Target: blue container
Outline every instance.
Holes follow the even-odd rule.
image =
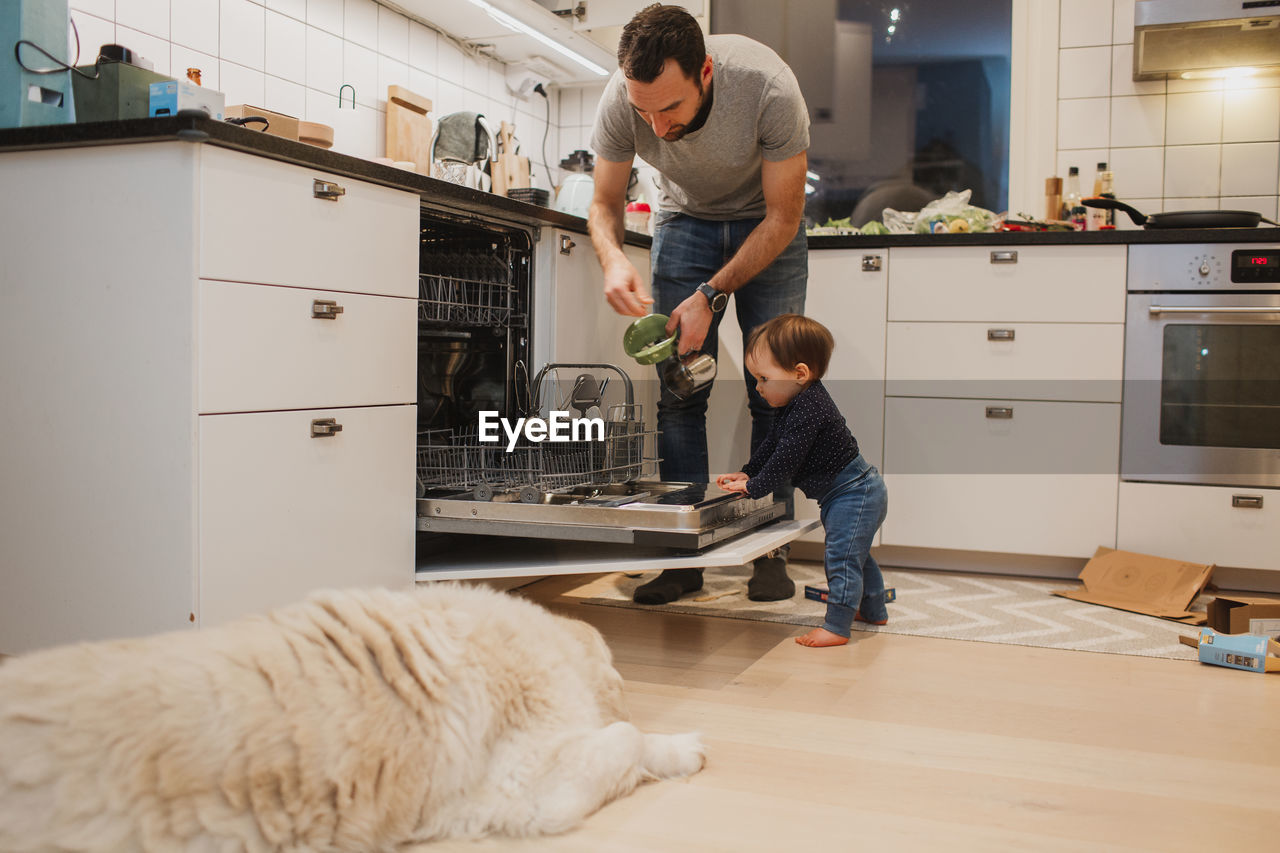
[[[49,74],[35,74],[21,67],[15,54],[15,47],[20,40],[29,41],[68,64],[76,57],[66,57],[69,32],[67,0],[0,0],[0,128],[71,123],[75,120],[70,72],[65,70]],[[28,68],[43,69],[56,67],[56,63],[28,44],[17,48],[22,61]]]

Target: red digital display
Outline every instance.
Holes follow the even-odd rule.
[[[1270,259],[1265,256],[1255,256],[1251,258],[1251,264],[1255,266],[1265,266],[1270,263]]]

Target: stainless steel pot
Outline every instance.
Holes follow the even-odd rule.
[[[681,357],[672,355],[660,364],[660,375],[667,388],[678,398],[684,399],[713,382],[717,372],[717,361],[708,354],[694,351]]]

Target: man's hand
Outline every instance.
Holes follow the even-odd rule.
[[[650,295],[639,273],[633,264],[623,256],[604,267],[604,292],[606,300],[616,312],[623,315],[644,316],[649,313],[649,307],[654,301]]]
[[[746,493],[746,484],[749,478],[748,475],[740,471],[740,472],[721,474],[717,475],[715,479],[716,485],[724,491]]]
[[[700,349],[710,328],[713,314],[706,298],[702,293],[696,291],[682,302],[671,314],[666,329],[668,335],[672,334],[678,326],[680,331],[679,344],[679,356]]]

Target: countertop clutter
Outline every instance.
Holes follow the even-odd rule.
[[[142,118],[117,121],[0,129],[0,150],[14,150],[86,146],[179,139],[207,143],[361,179],[399,189],[406,189],[458,209],[501,218],[521,224],[549,225],[586,233],[585,219],[556,210],[420,175],[406,170],[232,125],[206,116],[181,114],[170,118]],[[1065,232],[1011,232],[931,234],[810,236],[810,249],[874,248],[920,246],[983,246],[1129,244],[1207,242],[1280,242],[1280,227],[1263,227]],[[649,235],[627,232],[627,243],[646,248],[650,243]]]

